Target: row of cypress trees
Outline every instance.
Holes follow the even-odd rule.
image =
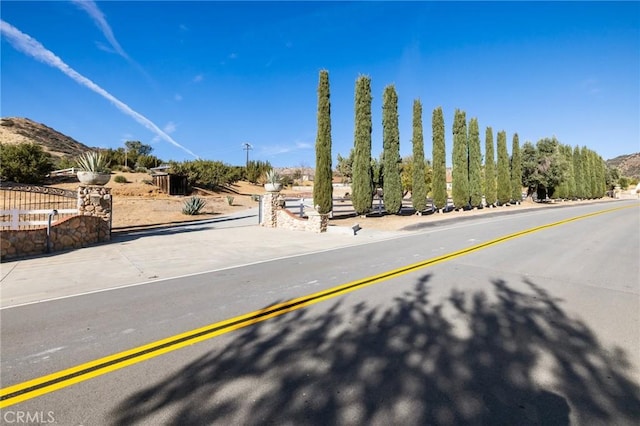
[[[372,171],[371,138],[372,127],[371,116],[371,79],[367,76],[361,75],[356,79],[355,94],[355,115],[354,154],[352,170],[352,203],[357,214],[363,215],[369,212],[372,207],[374,188]],[[389,85],[384,89],[383,98],[383,145],[382,168],[384,178],[382,182],[385,209],[388,213],[395,214],[399,213],[402,207],[403,191],[401,177],[401,166],[398,112],[398,98],[394,85]],[[419,100],[414,100],[413,111],[413,145],[412,198],[415,210],[420,211],[426,210],[427,190],[425,176],[426,168],[422,124],[422,106]]]
[[[604,196],[607,190],[606,183],[606,163],[596,152],[591,150],[584,146],[581,148],[577,146],[573,149],[569,146],[560,146],[560,151],[566,160],[567,164],[568,173],[566,177],[560,184],[557,189],[557,198],[579,198],[583,199],[592,198],[600,198]]]
[[[497,133],[497,162],[494,153],[493,128],[487,127],[485,132],[484,177],[478,119],[471,117],[467,128],[466,112],[456,109],[453,122],[452,183],[452,196],[455,209],[481,207],[483,194],[487,205],[503,204],[521,201],[523,184],[531,189],[533,183],[537,189],[542,185],[547,192],[557,190],[556,195],[563,198],[594,198],[605,194],[605,162],[593,152],[585,148],[559,146],[557,155],[552,159],[557,167],[561,165],[567,169],[554,176],[555,182],[528,181],[542,166],[550,161],[547,157],[541,158],[531,143],[525,144],[527,159],[523,158],[517,133],[513,135],[510,159],[507,149],[507,136],[505,130]],[[354,154],[352,168],[352,203],[357,214],[363,215],[371,211],[375,189],[372,164],[371,78],[362,74],[355,81],[355,103]],[[393,215],[400,212],[403,198],[398,115],[398,98],[394,85],[388,85],[383,92],[383,129],[382,182],[385,210]],[[329,81],[328,71],[321,70],[318,87],[318,125],[316,143],[316,173],[314,185],[314,201],[320,213],[328,213],[332,206],[331,136]],[[437,106],[432,113],[432,183],[431,194],[435,208],[439,210],[447,206],[445,130],[442,108]],[[422,122],[422,104],[417,98],[413,104],[413,128],[412,201],[414,209],[419,212],[426,210],[428,191],[425,179],[426,166]],[[523,171],[523,163],[533,170]],[[564,162],[558,163],[558,158],[564,158]],[[539,150],[544,151],[543,143]]]
[[[361,75],[357,78],[355,88],[355,107],[354,154],[352,170],[352,200],[355,211],[360,215],[368,213],[372,207],[374,188],[372,172],[372,158],[371,81],[368,76]],[[480,206],[482,202],[482,157],[478,121],[474,117],[470,122],[468,135],[465,113],[456,109],[453,132],[454,136],[453,169],[453,199],[456,206]],[[396,214],[401,211],[403,194],[400,173],[401,159],[399,149],[398,99],[394,85],[388,85],[383,92],[383,153],[382,160],[384,205],[387,213]],[[424,177],[426,167],[422,123],[422,103],[416,98],[413,105],[413,132],[412,136],[413,150],[412,202],[415,210],[419,212],[426,210],[427,189]],[[447,201],[444,120],[442,109],[438,107],[433,112],[433,173],[432,194],[436,208],[443,209]],[[498,181],[500,190],[498,200],[508,202],[517,187],[520,194],[520,181],[516,175],[511,176],[505,139],[504,146],[500,146],[506,136],[503,131],[499,136],[499,153]],[[490,161],[487,165],[489,172],[484,185],[491,194],[487,196],[488,202],[495,204],[494,162]],[[488,127],[485,156],[493,159],[492,130]],[[320,110],[321,102],[319,97],[319,133],[328,117],[322,116]],[[514,139],[514,152],[517,152],[517,134]],[[321,82],[328,76],[325,71],[321,76]],[[317,160],[317,166],[323,165]]]
[[[498,132],[497,143],[497,165],[494,154],[493,129],[487,126],[485,134],[485,149],[484,180],[482,176],[482,156],[478,122],[477,118],[471,118],[467,131],[466,116],[464,111],[456,109],[454,117],[453,131],[452,176],[452,195],[454,206],[458,208],[481,207],[483,192],[486,205],[504,204],[521,200],[522,176],[522,169],[518,133],[514,134],[512,145],[512,155],[509,159],[507,148],[507,136],[505,131]],[[436,143],[435,135],[443,127],[440,110],[437,124],[434,117],[434,160],[437,154],[444,159],[443,142]],[[447,204],[443,196],[436,199],[434,192],[434,203],[439,210]],[[434,183],[436,174],[434,169]]]

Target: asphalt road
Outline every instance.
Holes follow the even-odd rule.
[[[142,424],[403,424],[637,424],[640,419],[640,212],[637,203],[617,203],[615,207],[631,207],[572,221],[480,247],[466,254],[463,250],[510,234],[609,208],[599,205],[534,211],[522,214],[466,220],[375,243],[109,291],[2,310],[2,387],[12,385],[293,299],[395,270],[390,276],[346,294],[310,302],[300,309],[148,359],[2,409],[4,423],[23,412],[65,425]],[[402,272],[398,268],[454,253],[440,262]]]

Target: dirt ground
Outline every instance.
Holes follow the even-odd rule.
[[[143,181],[151,181],[150,175],[143,173],[131,173],[113,172],[110,182],[105,185],[110,188],[113,198],[113,217],[112,225],[114,229],[121,228],[167,224],[206,219],[252,208],[258,208],[258,202],[252,200],[250,195],[264,193],[263,187],[243,182],[232,186],[232,191],[216,193],[201,193],[197,195],[206,201],[206,206],[201,210],[200,214],[191,216],[182,213],[184,202],[191,196],[171,196],[161,193],[158,188]],[[78,186],[78,182],[70,182],[50,185],[61,188],[75,190]],[[125,176],[127,183],[115,183],[114,178],[119,175]],[[233,197],[231,202],[226,198]]]
[[[169,196],[160,192],[156,187],[143,181],[150,181],[150,175],[143,173],[127,173],[115,172],[107,186],[111,188],[113,199],[113,220],[112,224],[114,229],[161,225],[213,218],[230,213],[251,209],[258,209],[258,202],[252,199],[252,194],[264,194],[263,186],[242,182],[232,185],[229,191],[214,193],[201,193],[197,195],[208,202],[199,215],[191,216],[182,213],[184,202],[190,196]],[[414,215],[385,215],[377,217],[336,216],[331,221],[332,225],[353,227],[357,223],[363,228],[394,231],[422,222],[441,220],[458,216],[469,216],[486,214],[501,209],[524,209],[539,208],[547,205],[530,202],[524,202],[519,205],[469,211],[457,211],[420,216]],[[283,191],[286,197],[311,198],[312,187],[305,187]],[[79,186],[77,182],[60,183],[51,186],[74,190]],[[334,188],[334,197],[342,197],[349,189],[341,188]],[[124,175],[128,183],[115,183],[114,178],[118,175]],[[576,202],[569,201],[557,204],[566,205],[589,202],[590,201]],[[231,201],[226,197],[233,197]]]

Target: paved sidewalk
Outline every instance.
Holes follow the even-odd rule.
[[[351,228],[331,226],[328,233],[316,234],[307,232],[265,228],[258,226],[257,212],[250,210],[211,220],[162,228],[121,232],[114,232],[111,242],[70,251],[5,262],[1,264],[0,297],[0,308],[116,287],[221,269],[280,258],[370,242],[394,237],[405,233],[361,229],[355,237]]]

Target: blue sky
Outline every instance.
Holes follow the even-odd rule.
[[[318,71],[329,70],[331,96],[333,156],[347,155],[353,145],[355,80],[361,73],[372,80],[373,156],[382,152],[381,104],[384,87],[394,83],[399,97],[401,155],[411,154],[411,119],[413,99],[422,101],[426,157],[431,158],[431,118],[433,109],[441,105],[445,116],[447,155],[450,164],[454,110],[458,107],[479,121],[483,141],[486,126],[507,131],[510,151],[512,134],[517,131],[521,143],[555,135],[563,144],[588,146],[606,159],[640,150],[640,2],[447,2],[152,2],[2,1],[1,86],[1,116],[24,116],[52,127],[89,146],[119,148],[128,139],[150,144],[159,158],[181,161],[199,157],[243,166],[247,155],[242,144],[251,143],[250,159],[268,160],[275,166],[314,166],[315,152]]]

